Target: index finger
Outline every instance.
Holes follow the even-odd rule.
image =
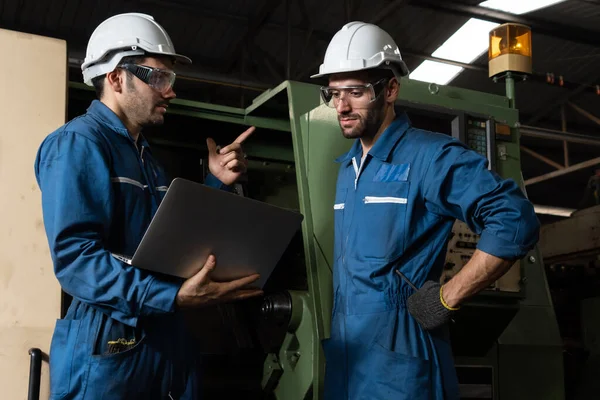
[[[255,130],[256,128],[253,126],[249,128],[237,137],[234,141],[234,143],[238,143],[240,144],[244,142]]]

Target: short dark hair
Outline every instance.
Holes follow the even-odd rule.
[[[97,98],[100,99],[103,97],[104,91],[104,79],[106,76],[106,74],[103,74],[92,79],[92,84],[95,90]],[[121,66],[121,65],[129,63],[134,64],[142,63],[147,57],[145,56],[127,56],[122,58],[120,62],[118,63],[117,67]],[[126,72],[128,79],[132,79],[133,75],[131,72],[127,71]]]
[[[371,69],[367,70],[370,83],[371,82],[375,82],[380,80],[383,79],[389,80],[395,77],[394,71],[388,68],[373,68],[375,69]]]

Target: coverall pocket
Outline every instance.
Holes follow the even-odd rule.
[[[405,220],[408,205],[409,182],[370,182],[363,191],[362,202],[356,228],[357,236],[362,255],[368,258],[384,258],[391,259],[395,258],[404,250]]]
[[[113,353],[95,354],[91,357],[100,363],[104,362],[108,362],[111,360],[121,360],[128,357],[133,354],[139,351],[140,347],[143,347],[143,343],[146,337],[142,335],[140,339],[136,340],[135,344],[129,346],[124,350],[120,351],[116,351]]]
[[[378,343],[374,343],[371,347],[369,354],[370,362],[368,363],[370,367],[365,379],[366,383],[359,397],[360,400],[390,399],[399,400],[428,400],[432,397],[430,384],[431,380],[430,361],[387,350]]]
[[[114,398],[131,399],[153,398],[149,394],[157,391],[156,386],[157,382],[149,380],[154,374],[156,366],[144,351],[145,347],[145,335],[138,340],[134,346],[118,353],[103,355],[92,355],[86,392],[95,394],[94,399]],[[165,377],[161,376],[156,378],[160,381]]]
[[[60,319],[56,321],[55,328],[51,343],[49,358],[50,380],[50,390],[51,398],[60,398],[69,392],[76,344],[80,326],[80,320],[72,320]]]

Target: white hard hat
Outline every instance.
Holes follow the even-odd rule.
[[[390,35],[376,25],[358,21],[347,23],[337,32],[329,43],[323,62],[320,66],[319,73],[311,76],[311,78],[319,78],[335,73],[358,71],[376,68],[384,68],[391,69],[397,78],[408,75],[409,71],[401,56],[400,50]]]
[[[94,31],[89,40],[85,59],[81,67],[83,74],[84,81],[87,85],[92,86],[92,78],[112,72],[124,56],[137,56],[147,54],[174,57],[177,62],[190,65],[191,59],[176,53],[172,42],[164,28],[157,23],[152,16],[139,13],[126,13],[113,16],[102,22]]]

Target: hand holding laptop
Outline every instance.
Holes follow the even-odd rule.
[[[220,303],[228,302],[245,299],[263,294],[263,291],[259,289],[248,289],[243,287],[259,279],[260,275],[255,274],[228,282],[215,282],[211,280],[210,273],[216,268],[216,259],[214,255],[210,255],[201,270],[183,283],[177,295],[176,300],[178,307],[183,308],[192,308],[208,306]]]

